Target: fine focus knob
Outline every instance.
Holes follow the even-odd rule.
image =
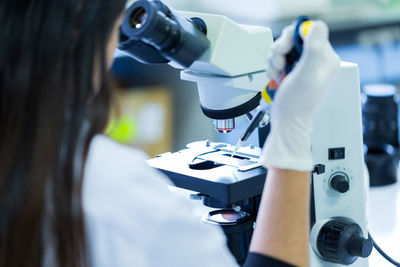
[[[366,258],[372,253],[372,241],[363,237],[361,228],[357,224],[341,219],[335,219],[337,220],[332,220],[325,223],[319,232],[317,239],[317,247],[320,254],[325,260],[336,263],[347,265],[352,264],[359,257]]]
[[[333,176],[330,181],[330,186],[335,190],[338,192],[343,193],[347,192],[349,189],[349,183],[348,179],[345,175],[341,174],[337,174]]]
[[[371,240],[370,239],[366,239],[362,237],[358,236],[353,236],[350,240],[347,247],[349,254],[353,256],[356,256],[365,258],[369,256],[371,252],[372,248],[373,245]]]

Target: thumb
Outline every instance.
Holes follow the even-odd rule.
[[[327,75],[333,74],[335,70],[339,64],[339,58],[334,51],[330,44],[328,39],[329,33],[328,27],[324,22],[320,21],[313,21],[312,25],[304,38],[303,53],[299,61],[298,65],[298,71],[304,78],[312,76],[317,76],[318,72],[326,72]],[[330,73],[331,68],[333,73]]]
[[[316,21],[312,21],[312,23],[308,31],[304,37],[303,36],[304,42],[304,44],[305,48],[309,47],[311,48],[316,45],[317,45],[321,42],[325,42],[328,41],[329,33],[328,27],[327,26],[324,22],[317,20]]]
[[[327,26],[324,22],[320,21],[313,21],[312,25],[307,33],[304,37],[303,54],[303,60],[309,64],[305,65],[313,65],[315,61],[316,61],[326,52],[327,46],[330,46],[328,39],[329,32]]]

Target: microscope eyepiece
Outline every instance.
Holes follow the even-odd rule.
[[[119,49],[126,52],[133,57],[144,63],[163,63],[172,61],[184,67],[188,67],[196,60],[201,57],[211,44],[205,35],[206,29],[206,24],[199,18],[192,20],[186,18],[171,9],[160,1],[152,1],[140,0],[133,3],[128,9],[121,27],[120,42]],[[144,47],[147,47],[148,53],[143,53]]]
[[[132,28],[139,29],[146,23],[148,18],[148,14],[144,8],[140,7],[136,8],[131,14],[130,19],[130,24]]]

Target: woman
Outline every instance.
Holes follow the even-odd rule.
[[[55,260],[54,266],[85,266],[87,261],[86,237],[81,202],[82,173],[89,142],[93,136],[104,128],[107,118],[110,91],[108,85],[106,72],[111,60],[106,64],[106,51],[111,52],[105,45],[115,46],[118,23],[118,19],[122,16],[125,5],[125,0],[101,1],[40,0],[36,1],[1,1],[0,7],[1,35],[0,56],[1,64],[0,71],[1,105],[0,122],[2,126],[0,158],[1,162],[0,182],[1,196],[1,233],[0,266],[42,266],[47,259]]]
[[[122,18],[125,0],[39,0],[35,1],[0,1],[1,38],[0,53],[0,141],[0,266],[236,266],[225,244],[224,236],[220,229],[201,224],[191,216],[191,203],[172,194],[167,190],[168,180],[147,166],[142,153],[118,144],[101,135],[107,120],[110,98],[107,70],[112,60],[112,53],[118,42],[118,28]],[[310,147],[312,119],[317,109],[315,104],[323,98],[338,66],[338,60],[327,40],[327,30],[324,24],[317,22],[305,39],[304,54],[296,68],[280,87],[273,110],[272,132],[264,151],[264,164],[269,167],[268,179],[246,267],[277,262],[266,255],[285,261],[279,266],[308,265],[308,201],[309,171],[312,166]],[[274,78],[285,66],[285,55],[293,46],[292,29],[288,28],[276,45],[271,61],[270,75]],[[312,84],[303,77],[316,77]]]

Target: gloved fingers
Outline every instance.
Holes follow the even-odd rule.
[[[267,76],[272,80],[278,80],[280,76],[280,71],[277,70],[273,68],[268,68],[267,71]]]
[[[326,41],[328,40],[329,32],[327,25],[322,21],[318,20],[314,20],[316,21],[313,21],[311,26],[308,32],[304,37],[304,46],[306,47],[308,46],[317,44],[322,41]]]
[[[308,77],[313,77],[314,82],[321,80],[326,80],[328,76],[334,76],[338,69],[340,64],[340,58],[337,56],[329,42],[328,37],[329,33],[327,25],[321,21],[313,21],[313,23],[304,39],[303,53],[298,64],[298,67],[296,71],[296,75],[301,81],[301,76],[304,80]]]
[[[281,72],[284,68],[286,63],[285,56],[281,54],[277,53],[272,53],[269,58],[268,63],[269,63],[269,67],[274,69],[279,72]]]
[[[275,80],[279,78],[286,65],[286,60],[285,55],[293,48],[294,44],[294,28],[292,25],[285,27],[282,33],[280,38],[274,43],[270,56],[268,60],[269,66],[267,73],[268,77]]]
[[[292,25],[285,27],[281,35],[276,41],[274,44],[273,49],[272,49],[274,53],[278,53],[284,55],[288,54],[290,51],[294,46],[294,27],[295,26]]]
[[[327,26],[324,22],[320,21],[314,21],[312,25],[309,30],[308,34],[304,38],[304,47],[303,45],[304,57],[308,59],[305,61],[314,61],[314,60],[318,61],[322,54],[328,49],[332,49],[329,43],[328,37],[329,31]]]

